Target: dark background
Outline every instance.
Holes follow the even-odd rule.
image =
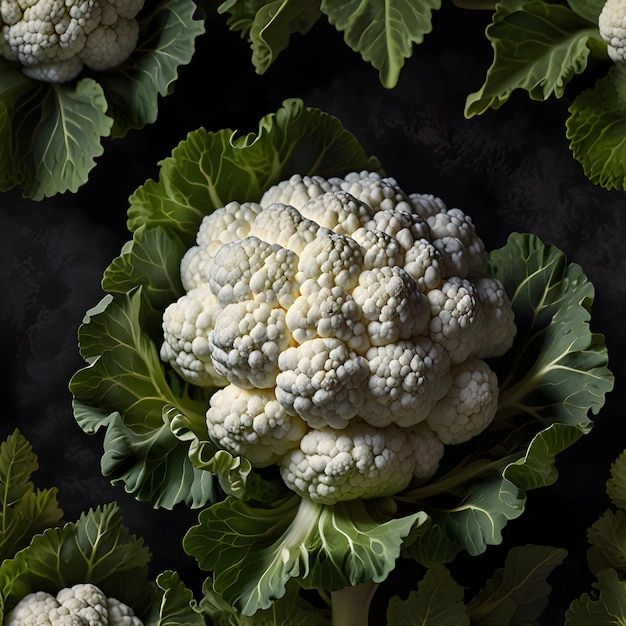
[[[490,548],[483,556],[460,560],[452,567],[455,577],[471,591],[499,566],[510,546],[533,543],[563,547],[570,552],[565,564],[552,575],[553,595],[543,623],[562,624],[565,609],[573,599],[590,590],[592,581],[586,562],[586,530],[609,505],[604,488],[611,463],[626,446],[622,384],[624,377],[626,271],[626,194],[593,186],[569,152],[564,125],[570,101],[564,98],[543,103],[530,101],[524,93],[516,93],[504,107],[467,121],[462,115],[466,95],[479,88],[493,55],[483,30],[491,18],[488,12],[460,10],[444,0],[444,7],[434,15],[433,30],[405,64],[398,86],[388,91],[379,84],[377,72],[346,47],[339,33],[322,20],[305,37],[297,36],[264,76],[254,74],[247,44],[226,28],[224,16],[211,16],[192,63],[181,70],[174,94],[162,101],[158,122],[117,141],[108,140],[88,183],[74,195],[66,194],[37,203],[22,199],[18,190],[0,195],[0,315],[3,418],[0,433],[3,439],[17,427],[29,439],[40,459],[40,470],[34,477],[37,487],[59,486],[59,500],[68,520],[75,520],[84,509],[117,499],[123,508],[126,525],[153,549],[153,573],[169,568],[178,570],[187,584],[196,588],[201,578],[193,560],[182,552],[179,540],[198,515],[181,507],[173,512],[156,510],[125,493],[122,485],[112,486],[100,475],[101,438],[85,436],[72,419],[68,379],[83,364],[77,352],[76,331],[85,311],[101,298],[100,275],[129,237],[125,224],[128,196],[148,178],[157,177],[157,164],[191,131],[202,125],[210,131],[228,127],[244,133],[257,130],[259,118],[278,109],[285,98],[296,97],[337,116],[407,192],[433,193],[470,214],[489,249],[502,246],[511,231],[531,232],[561,248],[572,262],[580,263],[597,290],[591,329],[605,334],[616,385],[590,434],[558,457],[559,480],[554,486],[528,493],[527,512],[505,528],[503,545]],[[391,580],[394,592],[414,589],[417,575],[401,565]],[[573,82],[570,95],[588,86],[592,73]]]

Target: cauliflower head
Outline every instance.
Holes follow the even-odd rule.
[[[135,615],[132,609],[115,598],[108,598],[96,585],[89,583],[79,583],[59,591],[56,596],[42,591],[33,592],[26,595],[5,617],[4,626],[143,626],[143,622]]]
[[[145,0],[0,0],[0,27],[2,34],[0,51],[5,58],[21,64],[23,73],[36,80],[62,83],[73,79],[86,67],[96,71],[102,71],[118,66],[126,60],[136,47],[139,34],[139,25],[135,17],[143,7]]]
[[[495,416],[498,399],[498,381],[485,359],[503,354],[511,347],[516,331],[512,306],[501,283],[486,272],[487,253],[470,217],[429,194],[406,194],[395,181],[372,172],[354,172],[344,177],[294,176],[268,189],[259,202],[231,202],[204,218],[194,244],[181,260],[181,280],[187,292],[164,311],[161,356],[183,379],[196,385],[221,388],[211,396],[206,416],[209,435],[216,445],[261,467],[276,463],[287,486],[304,497],[323,504],[395,494],[413,483],[428,481],[437,470],[446,445],[462,444],[485,430]]]

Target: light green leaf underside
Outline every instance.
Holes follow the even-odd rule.
[[[361,500],[326,507],[293,495],[268,507],[256,507],[231,497],[204,510],[199,516],[199,525],[191,528],[183,540],[184,549],[197,559],[200,567],[214,572],[214,588],[220,596],[244,615],[252,615],[256,610],[269,608],[272,601],[284,597],[289,580],[296,577],[304,587],[338,590],[348,585],[383,581],[394,566],[401,543],[418,516],[409,516],[399,519],[383,519]]]
[[[405,59],[412,55],[413,44],[421,43],[425,35],[432,30],[432,11],[440,8],[442,0],[423,0],[419,2],[408,0],[348,0],[344,2],[337,2],[333,0],[321,0],[321,9],[333,26],[343,33],[346,44],[361,55],[364,60],[372,64],[379,72],[380,80],[384,87],[391,88],[397,84]]]

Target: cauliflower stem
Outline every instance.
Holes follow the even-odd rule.
[[[340,590],[332,592],[331,597],[332,619],[332,626],[363,626],[368,624],[368,615],[372,599],[380,584],[371,581],[364,584],[354,586],[350,586]]]

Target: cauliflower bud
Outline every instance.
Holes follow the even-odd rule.
[[[181,280],[188,292],[164,311],[162,357],[189,383],[223,388],[212,395],[206,416],[209,435],[216,445],[236,456],[244,456],[257,468],[276,463],[287,486],[303,497],[324,504],[396,494],[410,484],[428,481],[438,468],[446,446],[463,443],[484,431],[494,418],[498,399],[498,381],[485,359],[503,354],[511,347],[516,330],[512,308],[503,286],[486,272],[486,251],[470,217],[431,195],[405,193],[394,180],[371,172],[356,172],[339,179],[295,175],[270,188],[258,202],[228,204],[203,218],[195,244],[181,261]]]
[[[0,53],[7,59],[21,64],[24,74],[36,80],[60,83],[75,79],[85,66],[95,71],[102,71],[118,66],[126,60],[136,47],[139,35],[139,25],[136,19],[146,0],[1,0],[0,5],[0,29],[2,34]]]

